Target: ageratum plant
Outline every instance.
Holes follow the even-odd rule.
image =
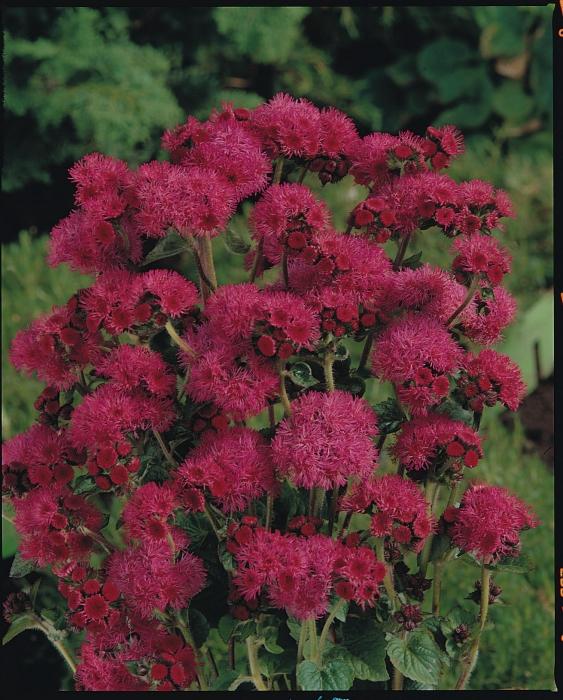
[[[202,123],[192,117],[162,137],[171,161],[149,162],[132,172],[125,163],[94,152],[69,170],[76,187],[76,208],[52,231],[48,263],[95,275],[92,285],[17,334],[10,349],[13,365],[47,383],[35,404],[39,419],[28,431],[5,442],[3,453],[4,490],[13,507],[21,542],[14,573],[47,568],[56,576],[65,611],[35,610],[36,586],[11,596],[5,604],[11,637],[30,626],[43,630],[67,660],[79,691],[120,691],[218,689],[345,690],[352,688],[437,688],[445,671],[457,671],[456,689],[464,689],[475,664],[489,608],[501,594],[491,575],[519,559],[521,532],[538,524],[528,507],[504,489],[474,480],[484,451],[478,429],[484,409],[498,403],[516,411],[525,390],[518,367],[491,348],[515,314],[516,303],[500,282],[510,269],[510,256],[491,233],[513,214],[508,195],[481,180],[457,183],[442,172],[463,152],[463,138],[454,126],[429,127],[425,135],[372,133],[362,139],[346,114],[282,94],[251,111],[225,105]],[[350,213],[346,232],[334,229],[329,208],[304,183],[318,178],[326,187],[349,175],[366,191]],[[475,564],[481,571],[469,603],[445,611],[441,605],[442,571],[460,560]],[[248,282],[217,286],[211,239],[223,234],[244,260]],[[451,249],[451,266],[442,270],[406,253],[416,231],[417,241],[442,236]],[[228,229],[230,219],[250,201],[251,250]],[[169,265],[182,250],[191,251],[193,283]],[[373,407],[363,396],[373,382],[382,383],[391,396]]]

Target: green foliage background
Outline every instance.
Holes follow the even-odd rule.
[[[32,218],[29,230],[8,232],[17,239],[2,250],[2,361],[3,375],[2,426],[4,439],[25,429],[34,421],[32,405],[40,383],[17,376],[7,362],[7,348],[16,331],[87,283],[87,279],[62,268],[50,270],[44,262],[48,229],[69,209],[59,170],[89,151],[98,150],[136,163],[159,156],[159,135],[191,113],[202,119],[223,100],[251,108],[280,90],[347,111],[362,130],[423,130],[428,124],[455,123],[465,132],[468,153],[450,169],[455,178],[484,178],[509,191],[519,216],[509,224],[503,238],[515,257],[508,285],[518,300],[524,316],[508,338],[505,350],[524,363],[534,389],[531,342],[538,338],[545,370],[552,368],[552,305],[547,291],[552,283],[552,182],[551,7],[452,7],[373,7],[59,8],[6,8],[5,13],[5,142],[3,187],[17,207],[39,185],[53,202],[53,215],[33,217],[33,200],[28,202]],[[506,606],[492,609],[493,631],[486,635],[471,687],[477,689],[513,688],[550,689],[553,685],[553,629],[552,594],[553,491],[552,474],[530,447],[518,418],[513,432],[502,425],[496,414],[484,422],[487,458],[478,476],[511,488],[535,506],[544,526],[528,535],[528,546],[536,561],[536,569],[524,577],[501,576]],[[338,187],[317,189],[333,208],[337,225],[362,194],[347,177]],[[214,241],[220,282],[240,281],[241,262],[218,241]],[[449,570],[446,590],[451,606],[472,589],[475,572]],[[423,241],[431,262],[448,260],[444,238]],[[6,528],[5,554],[12,553],[15,541]],[[244,235],[244,222],[234,223]]]

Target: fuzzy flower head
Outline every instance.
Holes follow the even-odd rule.
[[[484,345],[491,345],[500,341],[504,330],[513,320],[516,314],[517,304],[513,296],[504,287],[496,287],[486,294],[486,289],[476,293],[472,301],[462,313],[458,319],[461,330],[471,341]]]
[[[439,414],[430,414],[426,416],[419,416],[404,424],[397,440],[392,449],[393,454],[408,471],[427,470],[431,464],[444,463],[447,459],[450,471],[455,474],[465,467],[474,468],[483,455],[480,437],[473,429],[464,423]]]
[[[215,237],[223,230],[234,211],[235,199],[233,188],[224,177],[212,169],[195,166],[185,168],[165,162],[153,161],[140,167],[136,177],[135,194],[137,201],[137,211],[135,215],[135,222],[142,234],[158,238],[165,237],[170,226],[183,235],[204,236],[208,234]]]
[[[296,486],[307,488],[320,487],[326,489],[344,485],[350,476],[368,478],[377,466],[378,453],[371,439],[377,435],[376,416],[367,402],[342,391],[338,390],[330,393],[311,392],[301,396],[292,403],[292,413],[279,424],[272,446],[273,458],[279,474],[288,479]]]
[[[176,387],[176,378],[172,371],[167,365],[160,354],[145,347],[139,346],[122,345],[103,357],[95,366],[97,374],[109,378],[114,386],[125,391],[141,388],[149,394],[165,397],[173,395]]]
[[[462,351],[443,325],[429,315],[411,312],[391,322],[375,341],[372,357],[372,368],[375,375],[392,382],[397,386],[400,401],[406,404],[414,415],[424,415],[429,408],[440,403],[449,392],[449,376],[457,370],[462,356]]]
[[[76,204],[84,210],[99,216],[109,218],[114,218],[122,214],[131,200],[130,188],[133,180],[133,175],[125,162],[99,153],[92,153],[85,156],[71,167],[69,171],[70,178],[76,186],[75,197]]]
[[[316,157],[309,164],[309,168],[312,172],[316,172],[322,184],[340,181],[347,173],[350,166],[349,155],[358,142],[359,138],[356,127],[350,118],[335,108],[331,107],[320,111],[320,147]]]
[[[173,559],[170,548],[158,543],[145,542],[142,546],[117,552],[111,555],[108,565],[108,581],[112,582],[123,596],[128,606],[141,617],[151,620],[155,610],[164,612],[168,606],[177,609],[185,608],[191,598],[201,591],[205,584],[206,576],[204,567],[201,559],[187,552],[179,551]]]
[[[102,339],[98,332],[90,332],[85,326],[83,317],[77,312],[77,297],[73,296],[65,306],[53,308],[51,313],[40,317],[32,322],[27,329],[19,331],[12,342],[10,350],[10,360],[14,367],[30,376],[36,372],[39,379],[58,389],[68,389],[78,382],[80,371],[97,357]]]
[[[190,369],[186,392],[198,403],[212,403],[227,417],[239,421],[258,414],[267,407],[268,401],[276,396],[279,384],[279,376],[268,359],[256,353],[250,339],[227,342],[221,328],[212,323],[201,325],[197,333],[190,334],[188,341],[198,354],[197,362],[192,362],[192,358],[183,354],[182,361]]]
[[[180,478],[189,486],[206,488],[223,511],[229,513],[245,510],[252,501],[266,493],[272,492],[275,487],[275,481],[270,449],[265,439],[256,431],[243,427],[234,427],[215,434],[207,433],[202,441],[189,455],[180,468]]]
[[[350,174],[354,177],[357,183],[368,186],[373,190],[387,182],[393,177],[403,173],[411,174],[426,169],[423,152],[424,140],[410,132],[403,132],[397,136],[385,133],[376,132],[361,139],[352,149]]]
[[[464,138],[460,131],[453,125],[444,125],[439,128],[429,126],[426,131],[426,137],[423,148],[424,155],[429,159],[431,167],[435,170],[440,170],[448,167],[454,158],[464,153]]]
[[[322,236],[314,238],[299,256],[290,261],[288,275],[290,288],[301,293],[328,287],[364,303],[372,300],[378,295],[391,268],[391,263],[384,251],[379,245],[359,237],[346,236],[333,231]]]
[[[472,553],[486,564],[493,563],[503,558],[518,556],[520,549],[520,532],[537,526],[539,522],[526,504],[504,488],[479,484],[471,487],[465,492],[450,531],[450,535],[454,544],[464,551]]]
[[[387,474],[381,477],[370,479],[363,483],[356,484],[349,494],[342,499],[341,509],[359,512],[372,511],[371,532],[375,537],[388,538],[395,543],[416,551],[421,550],[428,535],[434,530],[435,524],[432,517],[428,515],[428,505],[423,495],[416,484],[396,474]]]
[[[255,239],[263,242],[265,255],[270,262],[275,264],[280,261],[283,247],[288,255],[297,255],[305,249],[315,233],[322,235],[328,228],[330,220],[329,212],[325,203],[317,199],[307,187],[296,183],[285,183],[280,185],[273,185],[267,189],[255,206],[250,217],[250,225],[252,234]]]
[[[511,257],[506,249],[500,246],[495,239],[484,234],[475,234],[468,237],[460,237],[453,243],[453,249],[457,254],[452,264],[452,268],[457,280],[466,285],[473,276],[477,276],[486,286],[497,286],[502,280],[505,274],[510,273]]]
[[[287,613],[301,620],[318,618],[325,614],[329,604],[329,595],[331,591],[334,565],[336,554],[336,542],[327,536],[297,537],[293,535],[283,535],[278,532],[272,533],[260,528],[249,532],[249,536],[236,552],[237,570],[233,579],[236,588],[245,601],[250,602],[256,601],[263,594],[272,606],[285,609]]]
[[[502,190],[496,190],[490,183],[479,180],[471,180],[459,184],[459,191],[462,203],[456,217],[456,229],[464,235],[468,236],[479,232],[487,234],[494,229],[502,230],[503,226],[501,219],[507,217],[514,217],[513,207],[507,194]]]
[[[27,490],[33,485],[46,486],[50,484],[67,484],[74,478],[74,466],[83,462],[83,456],[71,446],[64,430],[58,431],[44,425],[35,424],[25,432],[6,441],[2,446],[3,490],[15,495]]]
[[[179,492],[170,483],[166,482],[160,485],[154,482],[150,482],[137,488],[126,504],[122,516],[127,537],[131,541],[145,542],[166,548],[171,537],[177,546],[187,546],[188,542],[187,537],[184,533],[174,526],[174,513],[180,506]]]
[[[347,541],[346,545],[339,542],[338,554],[334,564],[335,586],[335,591],[337,595],[345,600],[353,600],[363,609],[374,606],[379,596],[379,586],[385,577],[386,569],[384,562],[379,562],[373,550],[366,546],[350,546]]]
[[[250,116],[249,126],[261,140],[262,147],[270,158],[275,159],[280,157],[309,159],[314,157],[319,151],[321,131],[321,118],[319,110],[308,100],[301,98],[297,100],[284,93],[277,93],[266,103],[253,110]]]
[[[268,177],[271,172],[271,163],[262,150],[259,139],[241,122],[234,120],[219,120],[208,126],[206,135],[199,144],[187,152],[180,162],[184,166],[196,165],[220,174],[232,188],[237,202],[263,190],[268,185]]]
[[[49,242],[48,262],[51,268],[66,262],[71,269],[86,274],[98,273],[127,266],[131,263],[140,263],[142,256],[142,245],[138,232],[124,221],[119,225],[88,210],[81,209],[73,212],[63,219],[52,229]]]
[[[40,566],[71,561],[83,561],[90,556],[94,543],[88,535],[81,533],[80,528],[84,527],[93,532],[97,532],[102,525],[103,520],[101,513],[81,496],[75,495],[63,483],[38,487],[13,502],[16,513],[14,523],[16,529],[21,538],[20,551],[23,558],[35,561]]]
[[[381,308],[383,312],[389,315],[403,310],[420,311],[442,322],[446,321],[462,303],[466,293],[466,289],[454,279],[450,273],[427,263],[416,269],[406,268],[386,276],[381,297]]]
[[[319,319],[312,309],[298,296],[290,292],[274,291],[263,293],[261,299],[260,312],[254,324],[253,337],[257,354],[269,358],[278,358],[285,360],[302,348],[312,350],[319,337]]]
[[[457,383],[470,409],[481,413],[485,406],[493,406],[498,402],[502,403],[508,409],[515,411],[521,403],[526,391],[526,386],[522,379],[520,368],[508,356],[487,348],[475,356],[470,353],[466,355],[462,364],[462,371]]]

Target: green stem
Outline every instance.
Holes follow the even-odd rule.
[[[279,367],[280,387],[279,392],[282,405],[283,406],[285,415],[287,416],[291,415],[291,406],[287,392],[285,381],[285,370],[281,364]]]
[[[217,278],[214,263],[212,241],[209,233],[206,233],[201,245],[204,269],[209,281],[211,284],[211,291],[214,291],[217,287]]]
[[[165,457],[167,461],[173,468],[177,468],[178,464],[172,455],[165,443],[159,431],[153,429],[152,431],[158,442]]]
[[[177,346],[193,358],[196,358],[196,353],[186,341],[181,338],[173,326],[170,320],[168,320],[165,325],[165,329],[172,340]]]
[[[398,270],[403,260],[409,244],[410,238],[410,234],[406,234],[408,235],[403,236],[400,242],[395,259],[393,265],[394,270]]]
[[[317,658],[318,664],[320,665],[325,642],[330,630],[332,624],[339,611],[344,607],[346,601],[344,599],[340,599],[335,605],[333,609],[330,613],[322,628],[320,636],[318,645]]]
[[[371,332],[367,335],[358,367],[358,371],[364,368],[367,362],[371,349],[373,341],[373,333]]]
[[[386,573],[384,579],[384,585],[389,599],[395,611],[400,607],[400,602],[396,593],[393,580],[393,568],[391,564],[386,563],[384,552],[384,538],[376,538],[376,551],[377,559],[382,563],[383,563],[386,569]]]
[[[309,625],[311,646],[311,658],[314,659],[318,657],[318,642],[317,633],[316,620],[313,618],[306,621]]]
[[[269,492],[266,499],[266,506],[265,529],[270,531],[272,521],[273,513],[273,495]]]
[[[336,518],[338,501],[340,493],[340,490],[338,486],[334,486],[332,490],[330,498],[329,519],[328,527],[329,531],[329,536],[332,537],[333,533],[334,525]]]
[[[77,668],[75,659],[70,649],[66,646],[64,640],[55,638],[62,633],[53,627],[51,623],[41,618],[34,614],[37,622],[35,628],[43,632],[51,644],[55,647],[62,657],[74,676]]]
[[[301,625],[300,633],[298,642],[297,653],[297,657],[296,666],[303,660],[303,652],[306,639],[307,635],[307,626],[304,620]]]
[[[207,517],[218,540],[220,540],[219,529],[217,525],[213,516],[212,515],[210,510],[206,504],[204,507],[204,512]]]
[[[464,690],[474,668],[477,660],[481,635],[485,626],[487,618],[489,605],[490,583],[491,572],[483,562],[481,576],[481,593],[479,623],[479,627],[468,654],[463,665],[462,670],[455,686],[455,690]]]
[[[281,264],[284,283],[285,289],[289,289],[289,276],[288,265],[287,244],[284,244],[282,250]]]
[[[312,491],[312,510],[311,515],[314,517],[320,517],[320,514],[325,495],[325,490],[321,487],[315,487]]]
[[[335,390],[335,387],[333,371],[333,366],[335,357],[334,352],[327,352],[325,356],[323,365],[324,371],[325,383],[327,391],[331,392]]]
[[[440,613],[440,608],[441,586],[444,563],[443,561],[434,562],[434,569],[432,601],[432,614],[438,616]]]
[[[284,159],[280,157],[276,161],[275,167],[272,184],[279,184],[281,181],[283,169]]]
[[[175,624],[180,630],[185,641],[188,644],[192,647],[196,660],[198,670],[196,674],[201,690],[208,691],[208,685],[203,671],[204,665],[202,661],[200,651],[196,645],[190,630],[189,628],[181,618],[179,613],[175,613]]]
[[[302,184],[305,177],[308,171],[309,167],[309,163],[306,163],[303,167],[303,168],[300,174],[298,181],[299,184]]]
[[[257,275],[258,270],[262,261],[263,255],[264,240],[261,238],[256,249],[256,252],[249,280],[252,283],[254,283]]]
[[[466,295],[463,301],[447,320],[446,323],[446,327],[450,326],[455,320],[464,310],[469,304],[472,300],[478,287],[479,281],[478,277],[474,276],[472,279]]]
[[[259,668],[256,643],[253,637],[251,636],[246,638],[247,653],[250,672],[254,684],[257,690],[262,691],[267,691],[267,687],[264,682]]]
[[[431,516],[436,505],[440,487],[440,483],[430,480],[428,480],[425,487],[425,495],[428,505],[428,514]],[[430,557],[434,535],[432,532],[428,536],[421,556],[420,569],[421,574],[425,576]]]
[[[403,686],[404,678],[401,672],[395,667],[393,667],[392,680],[392,691],[403,691]]]

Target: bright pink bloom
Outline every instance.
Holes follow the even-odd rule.
[[[425,470],[438,458],[445,459],[450,458],[453,471],[459,471],[463,466],[472,467],[477,466],[473,462],[474,456],[478,459],[483,455],[480,437],[475,431],[464,423],[439,414],[430,414],[426,416],[419,416],[404,424],[396,442],[392,448],[392,453],[407,470]]]
[[[286,157],[312,158],[319,152],[321,126],[320,121],[320,112],[312,103],[305,99],[294,99],[285,93],[277,93],[271,100],[253,110],[250,116],[250,128],[259,136],[263,148],[271,158]]]
[[[471,409],[475,411],[482,411],[485,405],[492,406],[499,401],[512,411],[517,410],[525,394],[526,388],[519,367],[506,355],[487,349],[475,356],[467,352],[462,364],[462,373],[458,381],[458,387],[462,390]]]
[[[249,222],[253,236],[258,241],[263,240],[265,256],[273,263],[279,263],[282,253],[282,248],[286,245],[289,254],[293,251],[300,251],[306,247],[314,233],[322,235],[328,228],[330,221],[329,211],[325,203],[317,199],[306,186],[294,183],[285,183],[280,185],[273,185],[268,188],[256,204],[250,216]]]
[[[97,374],[110,378],[113,386],[125,391],[141,388],[157,396],[173,396],[176,388],[176,376],[162,358],[160,354],[145,347],[137,346],[121,345],[101,359],[95,366]]]
[[[471,276],[476,275],[488,285],[496,286],[501,282],[504,275],[510,272],[511,262],[511,257],[506,249],[501,246],[493,237],[483,234],[475,234],[468,237],[460,237],[453,243],[453,249],[457,254],[452,264],[452,269],[460,282],[466,283]]]
[[[450,532],[453,543],[464,551],[473,553],[487,564],[506,557],[518,556],[520,549],[520,531],[536,527],[539,523],[529,507],[505,488],[478,484],[471,487],[465,492]]]
[[[448,376],[454,373],[458,367],[462,356],[462,351],[442,324],[426,314],[409,312],[404,316],[393,321],[376,339],[372,356],[372,367],[374,374],[397,385],[400,400],[408,405],[413,415],[424,415],[430,407],[439,403],[449,393]],[[426,368],[432,375],[428,382],[422,382],[418,379],[420,371]]]
[[[258,432],[244,427],[234,427],[216,434],[207,433],[198,447],[189,453],[188,459],[180,467],[180,477],[188,485],[206,488],[222,510],[228,513],[245,510],[252,501],[275,489],[275,480],[269,445]]]
[[[173,525],[173,515],[175,510],[180,507],[178,492],[167,482],[160,485],[153,482],[150,482],[139,487],[128,500],[123,511],[122,517],[127,535],[131,540],[159,544],[164,548],[168,547],[167,539],[173,535],[177,545],[181,542],[185,547],[188,543],[187,537]]]
[[[367,402],[342,391],[338,390],[330,393],[312,392],[301,396],[292,403],[292,413],[279,424],[272,444],[273,458],[279,474],[289,479],[294,485],[307,488],[320,487],[326,489],[346,484],[348,477],[355,476],[365,479],[371,475],[377,466],[378,453],[371,439],[377,435],[377,423],[375,414]]]
[[[494,296],[483,299],[480,291],[476,294],[473,300],[460,316],[458,320],[464,334],[474,342],[485,345],[491,345],[497,343],[502,337],[502,332],[514,319],[517,309],[516,299],[503,287],[494,287]]]

